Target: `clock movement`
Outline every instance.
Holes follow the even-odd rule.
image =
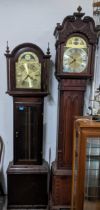
[[[7,93],[13,97],[13,146],[13,161],[9,164],[7,172],[8,198],[8,208],[46,208],[48,203],[48,185],[47,187],[48,175],[49,169],[48,164],[43,158],[43,119],[44,101],[44,97],[48,95],[49,91],[48,89],[49,77],[49,65],[50,57],[49,46],[46,55],[43,52],[38,46],[31,43],[24,43],[15,47],[11,53],[9,52],[9,48],[7,44],[6,54],[7,64]]]
[[[79,116],[83,114],[84,97],[84,93],[86,89],[87,81],[92,80],[93,76],[94,68],[95,50],[97,41],[97,35],[95,26],[94,21],[90,16],[84,16],[85,14],[81,12],[81,7],[79,7],[77,12],[72,15],[65,17],[61,25],[58,23],[55,29],[54,34],[56,38],[56,45],[55,43],[56,51],[56,62],[55,69],[56,67],[55,75],[58,81],[58,102],[59,106],[58,117],[58,134],[57,138],[58,138],[57,144],[56,159],[52,165],[52,182],[51,203],[52,209],[71,209],[71,202],[72,168],[72,158],[73,136],[73,125],[75,116]]]

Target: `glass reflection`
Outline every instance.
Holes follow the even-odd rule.
[[[84,197],[85,195],[84,204],[84,210],[100,210],[100,138],[89,138],[87,139],[86,156],[86,162],[85,179],[85,192]]]
[[[75,135],[75,140],[77,141],[74,141],[74,153],[73,168],[73,173],[72,177],[73,175],[72,186],[72,193],[73,191],[72,196],[71,210],[75,210],[76,208],[76,201],[75,203],[76,199],[76,195],[77,191],[76,193],[77,189],[76,190],[77,186],[77,181],[78,167],[79,152],[79,147],[78,134],[78,130],[76,130]]]

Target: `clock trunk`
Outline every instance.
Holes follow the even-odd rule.
[[[14,98],[14,114],[15,118],[14,123],[14,164],[42,164],[42,152],[43,132],[43,100],[40,98]]]

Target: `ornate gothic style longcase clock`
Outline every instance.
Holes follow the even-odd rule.
[[[43,147],[43,113],[44,97],[48,95],[48,78],[49,80],[48,67],[50,58],[49,47],[46,56],[43,52],[38,46],[30,43],[25,43],[15,47],[10,55],[8,45],[6,53],[7,63],[7,74],[8,88],[7,93],[13,97],[13,108],[14,124],[13,131],[14,129],[13,142],[13,162],[9,164],[7,172],[8,196],[8,208],[16,208],[14,207],[23,208],[29,207],[40,208],[46,208],[48,199],[47,190],[48,168],[47,162],[43,160],[43,153],[42,155]]]
[[[77,12],[71,16],[67,16],[63,22],[61,26],[59,23],[55,29],[54,34],[56,38],[56,70],[55,75],[57,79],[59,84],[59,88],[58,92],[59,96],[59,115],[58,120],[59,118],[58,129],[58,141],[56,159],[52,166],[52,191],[51,195],[52,199],[52,208],[58,208],[56,209],[65,208],[70,208],[71,202],[71,194],[72,172],[72,159],[73,127],[74,117],[83,114],[83,110],[84,94],[86,87],[87,80],[93,78],[94,64],[95,50],[97,38],[94,22],[92,18],[85,16],[84,18],[84,13],[81,13],[81,8],[79,7]]]

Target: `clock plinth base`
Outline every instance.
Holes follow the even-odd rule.
[[[35,208],[42,209],[47,208],[48,202],[48,188],[47,184],[49,168],[47,162],[45,162],[41,165],[22,165],[24,166],[17,165],[13,165],[13,163],[10,163],[7,170],[7,175],[8,199],[8,203],[7,208]]]
[[[64,205],[60,205],[54,206],[51,204],[52,207],[50,208],[53,210],[71,210],[71,206]]]
[[[52,210],[56,209],[54,210],[59,210],[70,209],[71,207],[71,183],[72,181],[71,170],[61,169],[57,169],[57,164],[55,161],[52,165],[52,184],[51,201],[51,208]]]

